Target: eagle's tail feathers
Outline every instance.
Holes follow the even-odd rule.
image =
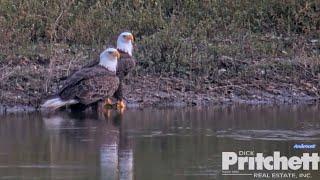
[[[77,104],[78,102],[78,101],[73,99],[69,100],[67,100],[65,101],[58,97],[59,98],[55,98],[47,100],[44,104],[41,105],[42,108],[48,108],[54,110],[55,110],[61,107],[73,104]]]

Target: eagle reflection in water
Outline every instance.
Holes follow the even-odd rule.
[[[63,112],[46,117],[43,117],[43,121],[47,130],[51,135],[49,136],[50,140],[51,152],[50,160],[52,164],[67,164],[84,165],[85,169],[90,167],[91,178],[108,179],[133,179],[133,156],[132,143],[124,131],[122,131],[122,118],[123,114],[115,110],[110,110],[104,114],[88,113],[73,113]],[[76,173],[81,175],[81,170]],[[74,171],[71,176],[74,177]],[[55,176],[53,170],[52,175]]]

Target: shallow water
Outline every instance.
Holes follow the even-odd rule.
[[[120,179],[153,180],[174,179],[181,180],[204,179],[255,179],[251,176],[223,176],[221,168],[221,153],[228,151],[237,152],[241,150],[260,152],[270,155],[275,151],[281,151],[281,155],[291,156],[305,152],[319,152],[319,148],[308,150],[298,150],[293,148],[294,144],[313,144],[320,145],[320,107],[312,105],[295,106],[231,106],[196,108],[162,109],[130,109],[121,114],[115,111],[105,114],[72,114],[64,112],[48,115],[37,113],[9,115],[0,117],[0,179]],[[319,172],[315,171],[310,179],[320,179]]]

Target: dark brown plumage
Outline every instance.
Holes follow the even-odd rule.
[[[135,58],[131,56],[127,53],[118,49],[118,50],[120,54],[120,59],[118,60],[117,69],[117,73],[116,73],[119,78],[122,79],[129,74],[130,71],[132,71],[136,64],[136,62]]]
[[[121,57],[119,61],[118,60],[117,71],[116,73],[119,78],[120,82],[118,88],[114,94],[114,97],[118,100],[122,100],[123,98],[123,83],[124,79],[129,73],[129,72],[133,70],[136,64],[136,60],[131,56],[127,53],[120,50],[118,50],[120,53],[120,57]]]
[[[103,100],[108,97],[112,97],[115,92],[118,88],[119,84],[119,79],[114,72],[110,71],[104,67],[100,65],[95,65],[95,66],[84,68],[76,72],[66,80],[65,84],[58,93],[58,96],[64,101],[72,99],[76,100],[80,103],[84,105],[89,105],[98,101]]]

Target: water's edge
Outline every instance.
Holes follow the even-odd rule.
[[[151,107],[155,108],[174,107],[178,108],[179,107],[190,107],[197,106],[201,107],[205,106],[226,105],[235,105],[239,104],[246,105],[285,105],[302,104],[300,105],[307,104],[317,104],[320,98],[314,97],[307,98],[303,97],[302,98],[298,98],[286,99],[285,98],[273,99],[268,100],[268,99],[253,99],[248,100],[239,98],[227,99],[223,99],[207,101],[200,100],[200,101],[195,103],[177,102],[165,102],[154,104],[148,104],[150,105],[136,103],[134,102],[127,102],[127,108],[133,109],[138,108],[146,108]],[[12,114],[13,113],[33,112],[40,111],[42,110],[38,107],[31,106],[25,105],[17,105],[11,106],[3,104],[0,104],[0,115],[8,113]]]

